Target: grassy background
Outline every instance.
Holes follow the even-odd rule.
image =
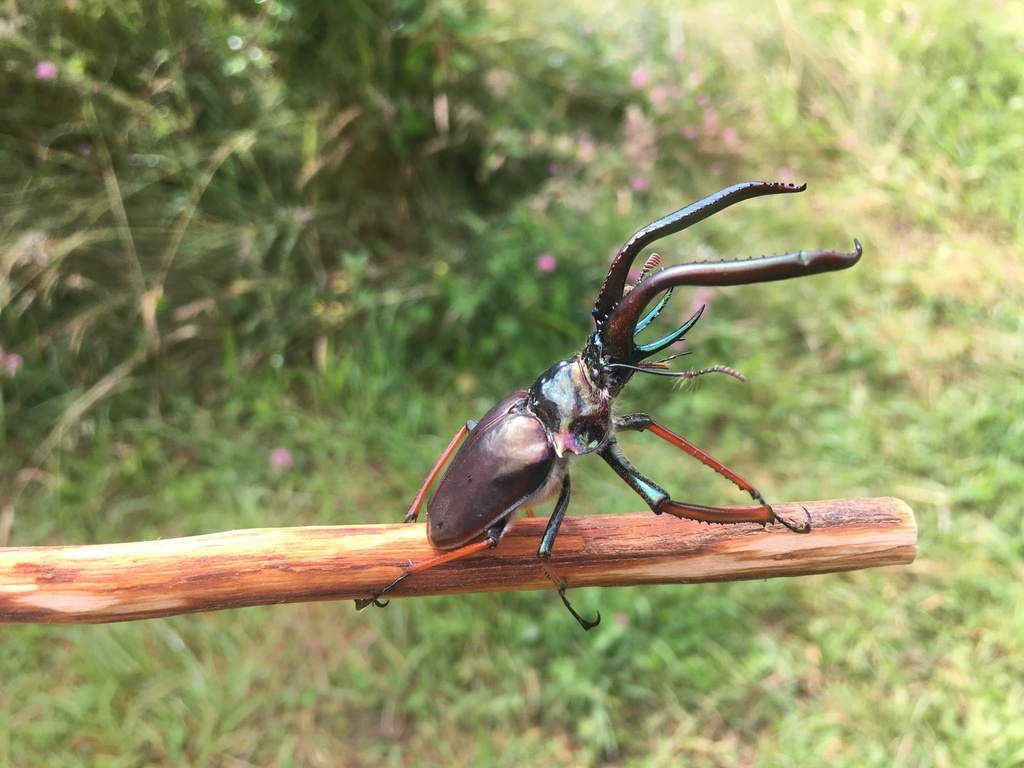
[[[862,2],[801,7],[705,3],[651,5],[626,15],[612,3],[579,13],[542,4],[444,7],[198,3],[136,14],[96,0],[10,15],[2,26],[0,348],[25,362],[0,374],[0,544],[118,542],[259,526],[397,520],[453,429],[578,346],[610,252],[639,225],[732,182],[755,178],[808,181],[805,195],[748,203],[658,247],[666,263],[864,242],[865,259],[850,273],[703,295],[711,310],[691,337],[694,365],[728,363],[749,377],[678,390],[660,379],[631,383],[623,408],[648,410],[750,478],[771,500],[894,494],[912,503],[920,526],[920,555],[913,567],[802,579],[703,586],[579,591],[572,601],[586,615],[599,606],[606,623],[586,636],[549,593],[396,601],[387,610],[356,613],[348,603],[287,606],[104,627],[0,627],[0,765],[811,765],[1024,766],[1024,400],[1022,48],[1024,12],[1009,4]],[[642,436],[625,441],[633,461],[681,498],[738,502],[724,483]],[[572,512],[637,510],[639,500],[599,462],[581,462]],[[294,458],[284,471],[267,463],[276,447]],[[551,274],[534,266],[544,252],[558,261]],[[676,295],[680,314],[694,297]]]

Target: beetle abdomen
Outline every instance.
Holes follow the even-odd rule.
[[[428,539],[432,546],[446,550],[457,548],[477,538],[516,509],[546,482],[556,457],[545,427],[536,416],[526,410],[527,392],[521,389],[504,399],[483,417],[453,458],[428,505]]]

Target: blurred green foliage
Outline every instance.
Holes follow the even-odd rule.
[[[386,317],[417,305],[386,331],[396,361],[414,336],[419,342],[453,301],[473,321],[493,284],[508,282],[509,259],[488,259],[482,285],[472,290],[472,273],[438,283],[437,276],[471,260],[426,258],[440,237],[457,243],[540,184],[562,149],[554,139],[570,130],[577,114],[588,114],[587,131],[613,133],[624,101],[623,77],[606,77],[587,37],[556,55],[525,39],[504,39],[477,3],[238,3],[206,0],[193,3],[155,3],[147,9],[97,2],[53,2],[11,19],[2,46],[0,137],[3,225],[0,237],[0,340],[26,359],[25,374],[5,388],[6,421],[0,434],[29,444],[109,375],[103,393],[125,414],[137,410],[139,392],[118,398],[116,389],[143,387],[151,404],[171,394],[190,391],[204,403],[219,401],[225,384],[269,364],[324,364],[326,348],[340,356],[360,347]],[[582,70],[587,87],[573,85]]]

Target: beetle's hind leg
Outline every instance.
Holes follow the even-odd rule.
[[[500,524],[494,526],[487,531],[484,539],[458,548],[421,563],[415,565],[410,562],[408,569],[389,584],[369,598],[355,600],[357,610],[361,610],[371,605],[379,607],[386,607],[390,601],[381,602],[380,598],[389,592],[400,583],[412,575],[432,568],[494,547],[498,544],[507,524],[507,520],[503,520]]]
[[[404,522],[408,523],[416,520],[421,510],[429,489],[443,468],[462,441],[477,425],[477,421],[469,420],[464,427],[457,432],[428,475],[406,514]]]
[[[550,561],[553,543],[568,507],[570,495],[570,480],[567,473],[563,479],[561,491],[553,513],[545,530],[538,552],[538,556],[546,573],[558,588],[558,593],[564,605],[583,628],[588,631],[599,624],[601,620],[600,611],[595,620],[588,620],[582,617],[571,605],[565,595],[567,584],[566,580],[558,575]]]

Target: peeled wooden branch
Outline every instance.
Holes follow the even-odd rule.
[[[423,525],[371,525],[244,530],[168,540],[102,545],[0,548],[0,623],[104,623],[277,603],[366,598],[396,577],[412,562],[421,562],[437,554],[428,546]],[[916,555],[916,526],[911,508],[893,497],[775,505],[778,514],[800,521],[808,509],[814,529],[802,536],[777,525],[764,529],[756,525],[709,526],[649,513],[568,517],[562,524],[552,562],[571,587],[707,582],[805,575],[911,563]],[[547,519],[517,519],[496,549],[419,573],[398,586],[389,597],[553,588],[535,556]]]

